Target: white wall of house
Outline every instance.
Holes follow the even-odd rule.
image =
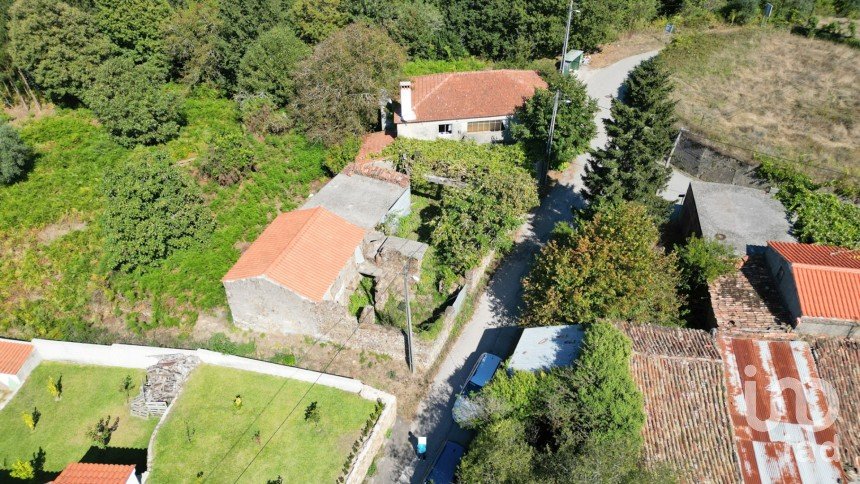
[[[476,118],[423,122],[410,122],[397,124],[397,136],[402,137],[424,140],[449,139],[456,140],[468,139],[480,143],[488,143],[506,140],[509,135],[507,129],[511,116],[495,116],[497,117]],[[503,121],[505,127],[504,131],[487,131],[468,133],[468,124],[472,122],[480,122],[483,121]],[[439,125],[451,124],[451,134],[440,134]]]

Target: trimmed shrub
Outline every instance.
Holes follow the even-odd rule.
[[[31,161],[33,155],[28,146],[23,143],[17,131],[10,124],[2,124],[0,127],[0,185],[6,184],[10,184],[17,180],[23,175]]]

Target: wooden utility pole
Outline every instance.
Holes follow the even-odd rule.
[[[542,188],[546,185],[547,181],[550,160],[552,153],[552,145],[559,101],[560,101],[560,89],[557,89],[554,101],[552,115],[548,135],[546,155],[538,174],[539,180],[539,187]],[[566,25],[565,35],[559,68],[559,72],[563,75],[564,69],[565,58],[568,48],[570,31],[572,19],[574,2],[570,0]]]

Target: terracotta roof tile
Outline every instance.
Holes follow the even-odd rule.
[[[369,133],[363,137],[361,146],[354,160],[358,164],[371,161],[372,156],[381,153],[384,149],[395,141],[395,137],[383,131]]]
[[[839,412],[836,422],[836,430],[839,437],[840,455],[844,468],[852,467],[855,473],[860,472],[860,341],[843,339],[822,338],[812,343],[812,350],[815,357],[821,378],[833,387],[839,400]]]
[[[257,240],[242,254],[237,262],[221,280],[228,281],[264,276],[281,285],[309,299],[320,302],[364,237],[364,230],[321,207],[311,209],[297,210],[279,215],[263,232]]]
[[[27,359],[31,354],[34,348],[32,344],[24,342],[10,341],[0,341],[0,374],[17,374],[21,369]]]
[[[641,325],[626,323],[619,323],[618,327],[627,334],[633,344],[633,351],[638,354],[677,358],[687,358],[711,360],[719,360],[720,356],[712,336],[705,331],[649,325]]]
[[[468,72],[435,74],[412,78],[412,102],[416,118],[413,122],[504,116],[512,114],[516,108],[533,95],[536,89],[547,88],[547,84],[534,70],[489,70]],[[402,122],[399,116],[395,116],[395,122]]]
[[[128,480],[131,474],[135,472],[135,465],[129,465],[102,464],[92,463],[72,463],[67,466],[53,482],[56,484],[125,484]]]
[[[807,244],[776,242],[770,242],[769,246],[791,264],[793,277],[797,291],[802,316],[838,319],[853,321],[860,321],[860,251],[830,246]]]
[[[786,333],[791,329],[789,312],[783,306],[776,283],[771,276],[763,255],[753,255],[746,259],[740,269],[733,273],[719,278],[709,286],[710,301],[717,327],[721,331],[765,333]]]

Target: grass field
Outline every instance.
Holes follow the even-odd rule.
[[[680,37],[662,52],[661,58],[673,73],[678,101],[677,111],[683,125],[718,142],[734,144],[771,155],[798,161],[797,166],[820,181],[840,178],[839,171],[860,177],[860,91],[857,84],[860,77],[860,50],[823,40],[811,39],[773,29],[745,28],[722,32],[698,33]],[[744,159],[752,159],[749,151],[723,146],[731,155]]]
[[[193,372],[180,398],[156,437],[155,460],[149,482],[156,483],[193,482],[200,472],[210,482],[236,482],[263,483],[281,476],[284,482],[334,482],[363,426],[373,409],[374,402],[331,388],[317,385],[302,399],[310,383],[230,369],[202,366]],[[321,421],[316,425],[304,419],[305,409],[313,401],[318,402]],[[242,395],[242,409],[235,410],[233,403],[236,395]]]
[[[101,266],[104,239],[99,222],[104,203],[102,178],[125,161],[130,151],[118,145],[94,119],[90,111],[61,109],[51,116],[25,122],[21,127],[22,139],[38,153],[33,169],[24,179],[9,186],[0,186],[0,333],[22,338],[35,337],[96,341],[116,340],[116,334],[139,333],[153,327],[178,326],[186,330],[193,326],[200,311],[224,306],[226,302],[220,279],[239,256],[239,245],[253,240],[277,213],[295,208],[310,191],[311,184],[323,178],[324,149],[295,134],[278,135],[252,142],[258,158],[257,169],[243,182],[226,188],[207,181],[199,181],[216,220],[216,230],[197,248],[176,252],[143,275],[108,274]],[[162,146],[190,176],[196,176],[195,159],[204,151],[212,134],[221,129],[241,129],[236,103],[203,90],[190,96],[183,105],[187,120],[178,137]]]
[[[45,470],[54,472],[62,470],[68,463],[79,461],[93,445],[85,433],[101,419],[108,416],[119,417],[119,426],[109,442],[108,447],[146,449],[157,419],[145,420],[130,416],[125,394],[121,389],[122,381],[129,374],[132,378],[136,387],[131,392],[132,397],[137,393],[145,375],[143,370],[89,366],[43,362],[31,374],[22,388],[8,405],[0,411],[0,468],[11,466],[16,459],[30,460],[40,447],[45,451]],[[62,398],[57,402],[47,389],[49,378],[57,379],[62,376]],[[22,413],[31,413],[35,407],[42,414],[34,430],[30,430],[22,420]]]

